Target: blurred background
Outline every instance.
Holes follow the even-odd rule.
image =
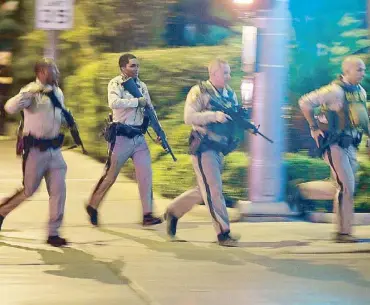
[[[93,157],[104,163],[106,156],[106,144],[100,133],[109,112],[107,105],[107,85],[109,80],[119,74],[118,59],[122,53],[133,52],[141,62],[141,78],[148,86],[155,108],[178,160],[177,164],[149,139],[154,175],[154,191],[166,197],[173,198],[193,186],[195,181],[187,149],[189,127],[183,124],[183,114],[184,100],[189,89],[200,80],[207,79],[207,63],[216,56],[223,57],[229,61],[233,72],[231,85],[242,101],[241,87],[244,76],[242,56],[242,28],[251,22],[255,11],[261,3],[268,5],[274,1],[256,0],[242,9],[231,0],[76,0],[74,10],[74,24],[72,29],[58,32],[57,63],[61,71],[61,86],[64,92],[67,107],[71,109],[77,120],[86,147]],[[285,143],[284,165],[288,180],[286,194],[287,200],[294,200],[297,183],[329,178],[330,172],[325,163],[315,156],[315,147],[306,122],[299,111],[297,102],[300,96],[333,80],[340,72],[340,63],[344,56],[358,53],[369,65],[369,3],[365,0],[312,0],[308,1],[291,0],[289,8],[292,20],[290,29],[289,60],[289,91],[284,105]],[[14,137],[19,118],[6,116],[2,108],[7,99],[18,92],[21,87],[34,79],[33,66],[36,59],[43,55],[47,39],[46,31],[35,29],[35,1],[29,0],[12,1],[0,0],[0,137]],[[241,134],[244,144],[226,158],[224,177],[225,194],[233,201],[248,197],[247,183],[248,151],[247,139]],[[370,165],[365,150],[361,145],[358,191],[356,195],[356,212],[370,211],[369,195]],[[328,211],[332,209],[331,202],[312,202],[310,209]],[[125,174],[134,179],[133,165],[129,162],[123,169]],[[368,75],[362,83],[366,90],[370,91],[370,81]],[[248,92],[244,92],[244,102],[248,97]]]

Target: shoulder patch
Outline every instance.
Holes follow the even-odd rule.
[[[194,100],[201,94],[201,87],[198,85],[196,85],[192,87],[189,92],[190,97]]]

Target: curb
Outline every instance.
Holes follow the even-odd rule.
[[[312,212],[307,215],[307,220],[316,223],[331,223],[335,222],[335,214],[333,213],[313,212]],[[370,225],[370,213],[355,213],[354,216],[353,224],[356,225]]]
[[[328,245],[330,244],[325,245],[309,246],[304,249],[294,249],[280,252],[286,254],[294,254],[298,255],[303,254],[317,254],[326,255],[337,254],[341,254],[354,253],[352,254],[370,253],[370,245],[365,242],[353,244],[344,245],[346,244],[338,244]]]
[[[193,207],[193,208],[188,214],[192,216],[199,217],[209,217],[210,221],[211,220],[211,216],[209,211],[207,207],[204,205],[197,205]],[[230,222],[238,222],[242,220],[242,217],[240,213],[238,208],[227,208],[227,209],[229,216]]]

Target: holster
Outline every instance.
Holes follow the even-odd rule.
[[[194,155],[195,155],[201,152],[201,147],[203,140],[204,136],[202,135],[197,131],[193,131],[195,130],[191,131],[189,138],[189,154]]]
[[[238,145],[238,141],[232,139],[232,140],[227,143],[220,143],[209,139],[207,135],[203,135],[198,132],[193,130],[190,135],[189,140],[189,154],[194,155],[201,153],[208,150],[213,150],[217,152],[221,152],[224,156],[235,150]]]
[[[16,156],[21,156],[24,150],[24,146],[23,137],[22,135],[18,136],[17,135],[16,146]]]
[[[116,129],[117,123],[107,123],[102,132],[102,136],[103,135],[105,140],[109,143],[113,143],[115,142],[116,134]]]
[[[22,110],[21,113],[21,119],[19,125],[17,129],[17,133],[16,148],[16,156],[22,156],[24,148],[23,137],[24,118],[24,114]]]
[[[362,138],[362,133],[358,131],[356,137],[343,133],[343,132],[339,133],[329,132],[328,131],[324,132],[325,136],[324,137],[320,136],[319,139],[319,145],[318,152],[321,157],[325,152],[331,145],[336,144],[342,148],[345,149],[352,145],[356,148],[358,148],[358,147],[361,142]]]

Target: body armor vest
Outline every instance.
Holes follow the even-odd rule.
[[[339,85],[343,89],[345,96],[343,106],[339,111],[330,110],[325,106],[320,107],[320,115],[325,115],[328,124],[326,124],[319,122],[320,129],[331,132],[336,132],[350,131],[355,129],[361,133],[364,132],[369,135],[369,121],[366,104],[366,96],[359,85],[351,85],[343,82],[342,80],[338,79],[332,83]]]
[[[220,136],[226,144],[233,142],[237,131],[237,127],[234,121],[229,121],[224,123],[210,123],[205,126],[210,136],[213,134]],[[207,82],[201,82],[199,86],[202,93],[205,93],[209,95],[211,99],[216,101],[220,104],[224,105],[228,108],[234,107],[238,105],[238,102],[234,100],[234,92],[228,85],[226,88],[228,96],[226,97],[219,93],[218,94],[214,91],[216,90],[212,85]],[[210,105],[210,110],[216,111],[212,105]]]
[[[208,150],[214,150],[222,153],[226,155],[235,149],[238,144],[238,140],[234,138],[237,127],[234,121],[230,121],[223,123],[213,123],[205,125],[206,134],[202,135],[197,131],[193,130],[190,135],[189,140],[189,154],[195,155]],[[220,94],[217,94],[216,90],[212,85],[207,82],[202,82],[198,85],[202,94],[208,94],[211,100],[218,101],[216,102],[227,107],[235,107],[237,104],[233,97],[235,93],[227,86],[228,97],[224,97]],[[208,110],[217,111],[210,101]]]

